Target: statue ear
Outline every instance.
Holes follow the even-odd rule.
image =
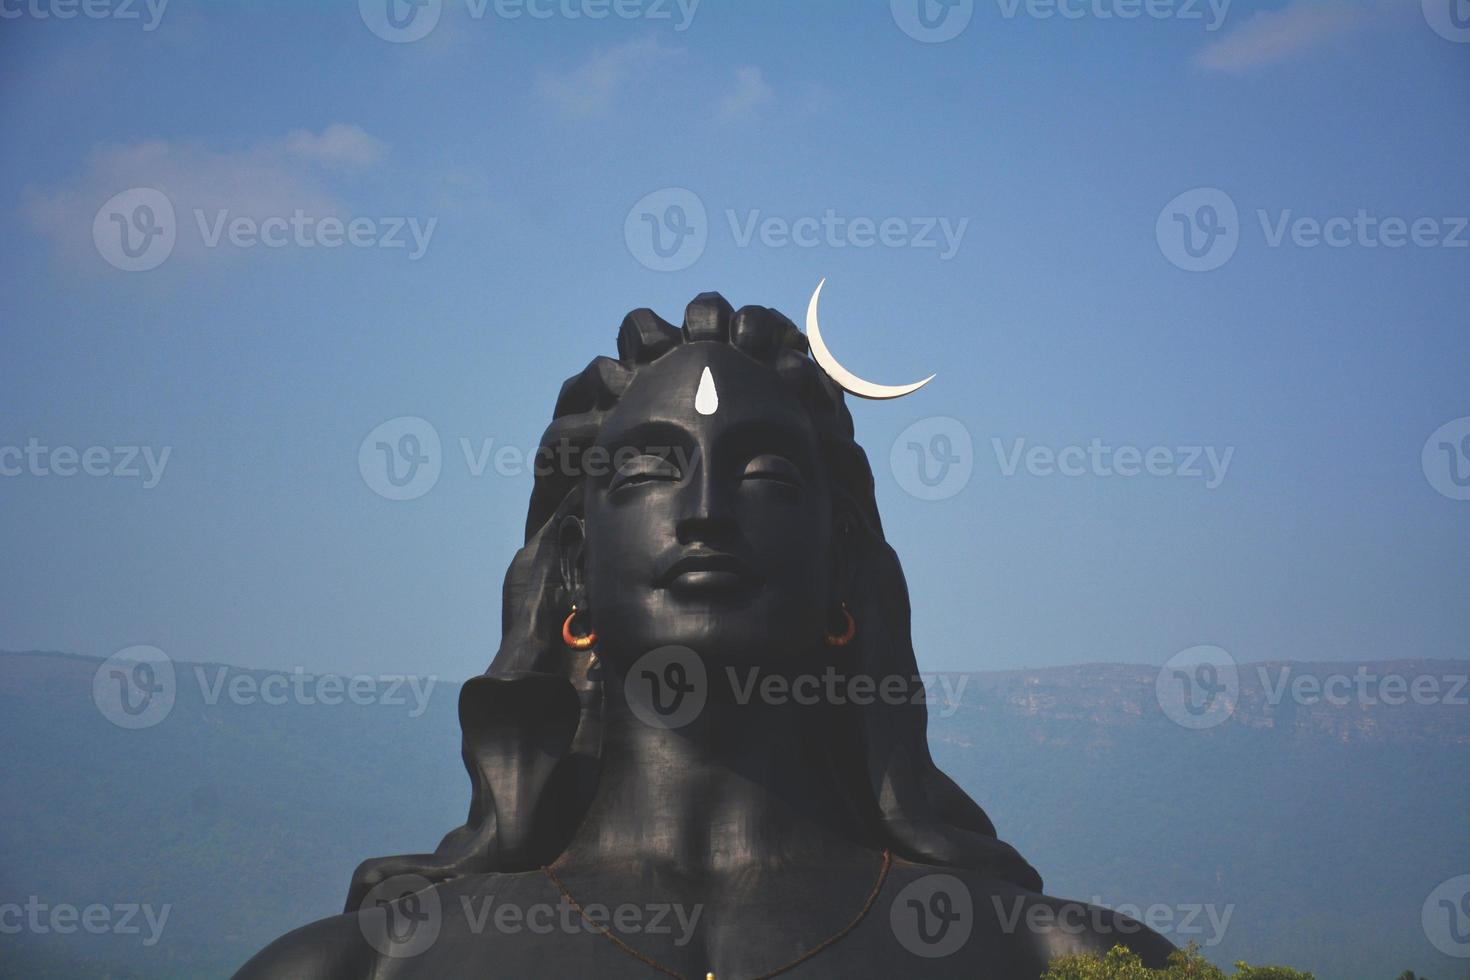
[[[584,520],[574,515],[567,515],[561,520],[558,530],[559,564],[563,586],[569,595],[582,596],[584,589],[585,529]]]

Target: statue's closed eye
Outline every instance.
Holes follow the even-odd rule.
[[[763,454],[753,458],[746,466],[741,478],[747,480],[766,480],[794,487],[801,487],[804,482],[798,468],[785,457],[774,454]]]
[[[673,461],[662,456],[647,454],[642,454],[632,458],[617,469],[610,482],[610,492],[623,488],[658,481],[678,481],[682,476],[680,469]]]

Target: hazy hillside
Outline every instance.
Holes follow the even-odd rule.
[[[1470,962],[1443,956],[1425,939],[1421,908],[1436,884],[1470,869],[1470,709],[1462,705],[1300,706],[1288,698],[1272,707],[1259,683],[1261,668],[1274,686],[1280,668],[1321,676],[1353,672],[1359,665],[1268,665],[1242,667],[1240,703],[1230,720],[1206,730],[1185,730],[1164,717],[1155,700],[1155,668],[1109,664],[977,676],[966,693],[967,708],[947,721],[930,721],[934,758],[984,803],[1003,833],[1038,866],[1051,893],[1120,904],[1172,906],[1180,922],[1190,907],[1234,908],[1222,941],[1206,951],[1219,964],[1241,958],[1314,969],[1320,978],[1396,978],[1405,968],[1446,980],[1470,977]],[[1380,675],[1465,675],[1467,664],[1403,661],[1366,665]],[[1178,941],[1209,938],[1208,917],[1202,913],[1195,923],[1204,934],[1174,936]]]
[[[1394,978],[1407,968],[1437,980],[1464,980],[1470,964],[1437,953],[1420,927],[1421,906],[1436,884],[1470,870],[1470,711],[1460,704],[1335,706],[1269,702],[1282,671],[1351,674],[1358,665],[1270,665],[1242,668],[1240,705],[1229,721],[1198,732],[1173,724],[1156,705],[1154,668],[1114,664],[972,675],[952,716],[930,720],[935,759],[986,806],[1003,833],[1042,871],[1051,894],[1159,909],[1189,929],[1175,939],[1220,940],[1206,951],[1219,963],[1242,957],[1315,969],[1322,978]],[[177,701],[166,719],[153,727],[127,731],[106,720],[92,699],[96,659],[57,654],[0,654],[0,730],[6,747],[0,902],[169,906],[169,917],[151,946],[146,923],[137,934],[6,935],[0,967],[8,977],[197,977],[226,975],[256,948],[293,925],[339,910],[350,871],[365,856],[431,848],[463,815],[468,790],[458,759],[457,684],[435,686],[418,718],[412,691],[401,705],[208,703],[213,684],[265,673],[177,663]],[[1463,675],[1465,663],[1398,662],[1368,666],[1380,674]]]

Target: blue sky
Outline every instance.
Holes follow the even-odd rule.
[[[0,250],[4,355],[0,360],[0,646],[106,654],[142,642],[180,659],[320,670],[469,674],[485,667],[498,642],[500,580],[521,536],[531,476],[473,467],[484,446],[534,447],[562,380],[612,346],[623,313],[647,305],[672,320],[703,289],[800,316],[819,278],[828,344],[859,375],[894,384],[938,372],[927,389],[899,401],[854,405],[889,536],[906,563],[921,665],[951,671],[1113,660],[1156,663],[1197,644],[1219,644],[1240,661],[1470,656],[1470,505],[1446,479],[1470,411],[1470,113],[1470,45],[1435,0],[1164,4],[1171,16],[1123,18],[1129,0],[1076,0],[1051,17],[1045,5],[977,0],[948,12],[970,20],[949,40],[925,39],[905,2],[624,4],[631,17],[590,18],[597,0],[558,0],[545,19],[449,0],[424,38],[395,43],[372,32],[373,4],[170,2],[162,9],[94,0],[99,17],[58,18],[66,0],[2,0],[0,26]],[[380,422],[422,417],[440,438],[439,479],[414,500],[388,500],[359,469],[359,448]],[[172,246],[153,269],[126,271],[115,214],[139,237],[168,217],[138,211],[140,187],[168,200]],[[1155,452],[1156,473],[1125,476],[1080,459],[1091,443]],[[939,434],[967,477],[927,489],[914,468]],[[1080,475],[1052,472],[1044,454],[1065,453]],[[1331,219],[1335,244],[1311,243]]]

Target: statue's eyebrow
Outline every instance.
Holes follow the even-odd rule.
[[[691,446],[695,441],[695,436],[683,426],[667,420],[642,420],[626,428],[606,430],[601,433],[596,443],[610,449],[629,447],[641,450],[652,448],[667,449]]]
[[[802,432],[793,430],[791,426],[769,418],[753,418],[735,422],[720,437],[722,443],[735,447],[746,453],[754,451],[779,453],[788,456],[805,470],[820,464],[819,450],[814,440],[809,440]]]

